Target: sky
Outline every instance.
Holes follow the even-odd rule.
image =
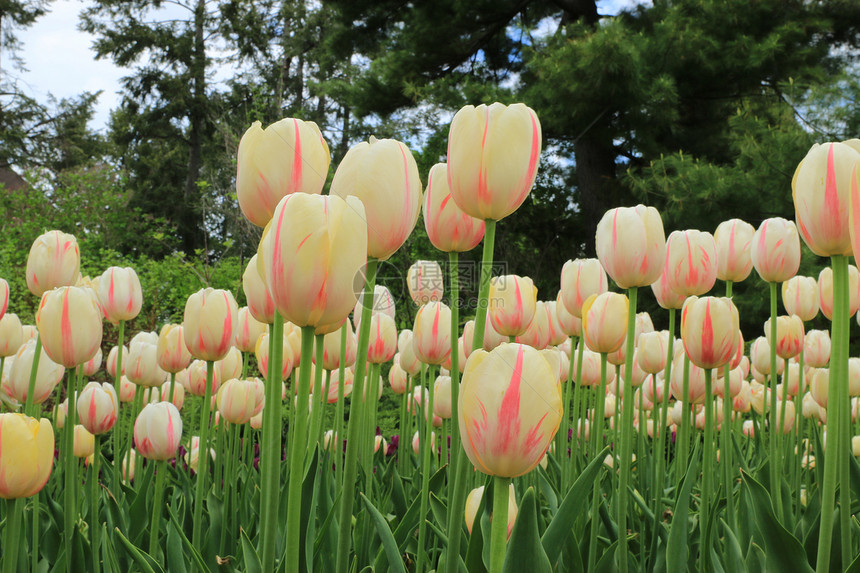
[[[116,67],[109,59],[95,60],[92,49],[93,37],[77,29],[79,12],[89,4],[89,0],[55,0],[49,5],[50,12],[37,20],[35,24],[17,34],[23,46],[20,54],[28,71],[22,73],[17,71],[13,72],[24,92],[41,102],[46,102],[49,92],[58,99],[75,96],[84,91],[95,92],[101,90],[90,127],[99,131],[105,132],[111,110],[120,104],[120,80],[128,71]],[[616,14],[621,8],[639,3],[635,0],[604,0],[597,3],[600,14]]]

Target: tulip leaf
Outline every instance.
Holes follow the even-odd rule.
[[[441,529],[447,522],[447,509],[446,505],[436,494],[431,492],[429,498],[431,510],[436,522],[440,524]],[[442,529],[443,533],[447,536],[447,532]]]
[[[320,448],[314,448],[313,454],[309,463],[306,468],[306,473],[303,480],[301,497],[302,503],[299,528],[300,532],[300,562],[306,563],[306,571],[313,571],[313,543],[316,537],[316,519],[311,517],[311,509],[318,507],[319,488],[320,480],[316,479],[316,474],[319,461]]]
[[[683,573],[687,570],[689,534],[689,525],[688,521],[690,498],[693,485],[697,480],[698,470],[698,458],[699,442],[696,442],[693,454],[683,480],[676,504],[674,514],[670,528],[666,552],[667,573]]]
[[[150,485],[153,477],[155,465],[154,463],[148,463],[140,484],[140,489],[138,489],[129,509],[129,523],[128,538],[136,544],[140,544],[146,529],[150,522],[147,507],[147,495],[152,489]]]
[[[181,539],[182,543],[186,550],[191,556],[196,569],[200,571],[206,571],[209,569],[206,565],[201,555],[197,549],[190,541],[180,527],[178,520],[171,507],[168,505],[168,511],[170,518],[170,526],[175,528]]]
[[[168,569],[171,573],[185,573],[187,570],[185,558],[185,553],[182,545],[182,541],[175,527],[168,527],[166,542],[166,562]]]
[[[757,543],[753,542],[750,547],[749,553],[748,553],[745,564],[746,568],[749,573],[765,573],[767,570],[765,565],[766,561],[766,556],[763,550]]]
[[[743,558],[741,548],[736,536],[726,522],[721,520],[722,525],[725,533],[725,542],[723,554],[727,571],[744,571]]]
[[[154,559],[146,553],[140,550],[125,537],[118,529],[114,529],[117,536],[125,547],[128,552],[144,573],[164,573],[163,570]]]
[[[246,532],[240,528],[240,534],[242,546],[243,559],[245,567],[245,573],[262,573],[262,566],[257,553]]]
[[[608,449],[605,449],[593,459],[576,480],[541,538],[543,548],[550,562],[555,564],[576,519],[580,516],[587,501],[594,482],[602,468],[602,463]]]
[[[860,573],[860,555],[858,555],[851,563],[844,573]]]
[[[538,527],[536,494],[534,488],[529,487],[522,499],[517,518],[508,543],[504,564],[502,569],[502,573],[514,573],[525,571],[536,573],[552,573],[552,567],[541,543]]]
[[[801,544],[775,517],[769,496],[764,487],[748,474],[742,474],[744,484],[749,492],[755,508],[756,521],[760,532],[763,536],[767,550],[768,568],[786,572],[813,572],[807,561],[807,556]]]
[[[407,573],[396,542],[388,524],[383,516],[379,511],[363,493],[359,494],[376,528],[378,534],[381,540],[387,557],[390,570],[400,573]]]
[[[595,567],[595,573],[614,573],[617,569],[615,563],[615,555],[617,551],[618,542],[614,541],[605,551]]]
[[[205,550],[204,559],[210,564],[210,568],[217,568],[217,556],[221,554],[220,543],[221,530],[225,527],[224,520],[224,507],[223,496],[216,494],[214,489],[211,489],[206,497],[206,509],[209,516],[209,526],[205,544]]]

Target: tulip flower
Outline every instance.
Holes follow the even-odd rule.
[[[792,179],[792,192],[798,228],[805,242],[815,254],[827,257],[837,255],[851,256],[852,252],[849,230],[849,202],[852,170],[860,158],[860,154],[849,145],[842,143],[814,144],[797,168]]]
[[[804,337],[804,358],[807,365],[814,368],[823,368],[827,367],[830,357],[831,349],[831,341],[829,332],[820,330],[809,330]]]
[[[166,402],[146,405],[137,417],[134,426],[134,436],[135,448],[138,454],[149,460],[168,460],[175,457],[182,434],[182,421],[178,410],[173,404]]]
[[[574,358],[574,373],[581,371],[581,379],[577,381],[580,386],[599,386],[601,375],[600,354],[587,348],[582,352],[582,365],[581,370],[578,364],[578,354]],[[607,383],[610,383],[616,377],[616,366],[612,364],[607,364]]]
[[[396,307],[394,298],[388,288],[382,285],[375,285],[374,290],[373,297],[371,301],[371,314],[381,313],[385,314],[393,319],[396,319]],[[363,305],[362,297],[359,297],[353,311],[353,323],[357,331],[360,330],[360,324]]]
[[[417,457],[420,453],[420,432],[416,431],[412,439],[412,447],[415,454]],[[436,451],[435,436],[435,432],[431,432],[430,447],[432,452],[435,453]]]
[[[221,379],[226,381],[227,380],[240,377],[242,372],[243,362],[241,351],[237,348],[234,345],[223,358],[215,363],[215,366],[219,371]]]
[[[207,374],[207,366],[205,361],[201,360],[195,360],[188,366],[188,380],[190,393],[196,396],[206,396]],[[213,397],[221,386],[221,377],[219,369],[213,367],[213,373],[210,391]]]
[[[819,313],[819,288],[818,283],[814,277],[802,276],[798,275],[782,283],[782,300],[787,314],[799,316],[803,322],[812,320]],[[832,302],[832,292],[830,298]]]
[[[586,299],[593,294],[602,294],[608,290],[608,279],[602,265],[598,259],[579,259],[575,260],[569,260],[564,264],[561,274],[561,299],[567,311],[578,318],[582,318],[582,307]]]
[[[84,428],[91,434],[98,435],[105,433],[113,428],[118,418],[119,408],[118,398],[112,385],[95,382],[90,382],[84,388],[77,400],[76,406],[79,419]]]
[[[666,365],[669,336],[669,331],[652,332],[644,333],[638,338],[636,356],[639,367],[645,372],[652,374],[656,374],[663,371]]]
[[[771,368],[770,357],[771,347],[767,337],[762,336],[755,339],[750,346],[750,357],[754,368],[763,375],[768,376],[771,374]],[[778,360],[776,363],[777,369],[775,374],[781,375],[784,368],[784,363]]]
[[[673,290],[669,285],[668,275],[664,272],[651,286],[652,291],[660,307],[672,311],[682,308],[687,297]]]
[[[247,380],[240,380],[235,378],[226,381],[220,388],[216,396],[217,407],[224,419],[233,424],[246,424],[254,414],[257,404],[257,394],[254,382]]]
[[[39,420],[21,414],[11,413],[0,414],[0,498],[11,499],[30,497],[41,491],[48,479],[52,470],[54,455],[54,432],[49,421],[43,418]]]
[[[73,368],[90,360],[96,353],[100,346],[102,338],[102,313],[94,296],[86,289],[79,287],[61,287],[44,294],[36,315],[36,322],[43,347],[52,360],[68,368]]]
[[[233,345],[238,309],[232,294],[227,290],[204,288],[189,296],[186,302],[183,323],[183,334],[187,348],[193,357],[207,361],[217,361],[224,357]]]
[[[446,420],[451,418],[452,413],[451,396],[451,376],[438,376],[434,383],[434,414],[439,417]]]
[[[285,319],[299,326],[313,326],[337,323],[348,315],[356,301],[353,282],[366,261],[367,245],[367,233],[364,208],[358,199],[300,194],[292,194],[284,198],[278,205],[271,225],[263,234],[258,252],[258,267],[279,312]]]
[[[460,389],[460,428],[464,447],[469,458],[478,469],[487,474],[511,478],[528,473],[537,465],[552,440],[561,420],[561,394],[556,375],[539,352],[528,346],[517,344],[502,344],[491,352],[475,351],[467,363]]]
[[[165,371],[160,368],[158,357],[158,346],[144,341],[141,341],[136,343],[132,343],[127,357],[125,361],[125,372],[128,379],[139,386],[148,387],[153,387],[160,386],[165,380],[167,375]]]
[[[431,302],[423,306],[418,310],[413,327],[413,336],[412,347],[417,358],[423,363],[438,365],[443,364],[451,351],[451,309],[442,302]]]
[[[378,313],[371,316],[370,336],[368,347],[367,361],[373,364],[382,364],[392,359],[397,349],[397,332],[394,319],[385,314]]]
[[[692,362],[701,368],[710,369],[720,367],[730,362],[737,350],[737,338],[739,334],[739,319],[737,310],[731,299],[712,297],[690,297],[685,303],[681,318],[681,332],[685,349]]]
[[[569,337],[580,337],[582,330],[581,318],[580,318],[569,312],[563,301],[563,296],[560,290],[556,300],[555,308],[557,320],[562,332]]]
[[[430,241],[436,249],[445,252],[464,252],[472,250],[480,243],[484,236],[485,226],[483,220],[472,217],[461,210],[453,200],[448,182],[448,165],[440,163],[433,166],[430,170],[424,200],[423,209],[425,228]]]
[[[520,335],[516,337],[515,341],[522,344],[526,344],[540,350],[545,349],[550,343],[553,335],[552,326],[552,316],[554,313],[551,307],[547,306],[549,304],[542,301],[537,301],[535,313],[534,317],[524,332]]]
[[[4,317],[7,310],[10,294],[8,282],[4,279],[0,278],[0,321]]]
[[[237,319],[238,323],[237,327],[235,345],[242,352],[253,352],[256,346],[257,339],[267,330],[265,323],[261,322],[255,318],[247,306],[239,308],[237,315]]]
[[[804,332],[803,321],[796,315],[782,316],[777,317],[777,328],[776,353],[780,358],[785,359],[792,358],[798,355],[803,347],[804,339]],[[764,323],[764,329],[769,346],[774,344],[771,338],[770,318]]]
[[[86,458],[94,453],[94,435],[87,430],[83,425],[78,424],[74,428],[74,441],[73,439],[74,456],[78,458]]]
[[[44,293],[58,287],[74,285],[79,276],[80,256],[78,245],[74,236],[58,231],[50,231],[36,238],[31,247],[27,261],[26,274],[27,286],[32,293],[40,298]]]
[[[709,233],[696,230],[672,231],[667,240],[665,266],[663,273],[667,280],[669,288],[683,296],[700,296],[708,292],[715,284],[717,270],[716,266],[717,260],[716,244],[713,236]]]
[[[20,347],[12,362],[8,377],[8,389],[11,396],[22,403],[27,401],[33,362],[35,358],[36,342],[30,341]],[[36,404],[41,404],[52,394],[57,384],[61,381],[65,371],[62,365],[56,363],[45,353],[40,352],[32,402]]]
[[[400,395],[404,394],[408,387],[408,378],[407,374],[400,365],[395,356],[395,360],[389,371],[389,383],[394,393]]]
[[[480,486],[469,493],[466,500],[465,521],[468,532],[472,533],[475,518],[483,500],[484,486]],[[518,508],[516,503],[514,485],[510,484],[509,489],[507,523],[507,535],[509,539],[514,526],[518,512]]]
[[[111,378],[115,378],[117,374],[117,356],[119,351],[119,347],[115,346],[110,349],[105,366],[106,371]],[[122,348],[122,355],[127,356],[129,352],[128,347],[124,346]],[[122,362],[120,374],[124,374],[126,365],[125,362]]]
[[[391,139],[378,140],[372,136],[369,141],[360,143],[350,148],[338,166],[331,185],[331,195],[346,199],[352,195],[364,204],[367,238],[367,257],[386,261],[407,239],[416,225],[422,202],[422,188],[416,162],[411,152],[405,144]],[[351,245],[352,250],[359,247],[361,243]],[[336,249],[339,259],[344,256]]]
[[[489,304],[488,317],[496,332],[505,336],[518,336],[525,332],[534,317],[537,299],[537,289],[534,285],[531,278],[512,275],[493,277],[490,282]]]
[[[284,196],[294,193],[320,194],[325,183],[331,158],[329,148],[317,125],[313,122],[290,118],[285,118],[263,129],[260,122],[254,122],[243,135],[238,150],[236,188],[240,208],[247,219],[262,228],[271,220],[277,204]]]
[[[507,106],[497,102],[489,106],[465,106],[456,113],[451,123],[448,144],[448,181],[451,195],[459,208],[473,218],[498,221],[514,212],[524,201],[530,192],[535,180],[540,156],[542,139],[540,123],[534,111],[520,103]]]
[[[832,321],[834,304],[833,295],[833,270],[829,267],[825,267],[820,273],[818,279],[819,291],[819,301],[820,309],[827,319]],[[850,316],[856,314],[860,306],[860,273],[856,267],[852,265],[848,265],[848,308],[845,315]]]
[[[619,350],[626,339],[627,327],[628,300],[626,296],[617,293],[607,292],[600,295],[593,295],[587,299],[583,306],[583,333],[587,347],[595,352],[607,354]]]
[[[752,270],[751,249],[752,240],[755,230],[750,224],[738,219],[733,219],[720,223],[714,233],[714,238],[717,251],[717,278],[724,281],[740,282],[746,279]]]
[[[419,306],[431,302],[441,301],[444,288],[444,276],[441,267],[438,262],[434,261],[418,260],[409,267],[407,274],[407,286],[412,300]]]
[[[342,351],[341,344],[341,332],[332,332],[324,336],[324,341],[322,366],[325,370],[334,371],[340,368],[341,355]],[[354,364],[356,358],[357,346],[356,336],[349,322],[347,320],[346,346],[343,358],[345,366],[350,366]]]
[[[185,396],[185,388],[180,384],[174,384],[171,391],[171,382],[165,382],[161,387],[160,394],[155,394],[156,400],[154,401],[163,401],[172,403],[178,410],[181,410],[184,404]]]
[[[751,259],[754,267],[762,279],[767,282],[776,283],[783,282],[793,277],[798,271],[800,260],[800,241],[795,223],[777,217],[764,220],[756,231],[753,237],[751,251]]]
[[[12,313],[5,313],[0,320],[0,357],[8,357],[14,355],[23,344],[23,330],[20,320],[16,314]]]
[[[139,314],[142,304],[142,291],[140,281],[133,268],[109,267],[101,276],[98,281],[98,294],[105,317],[111,323],[116,324],[120,321],[132,320]]]
[[[666,258],[666,241],[662,221],[656,208],[639,205],[631,208],[621,207],[607,211],[597,225],[596,238],[596,248],[599,260],[609,276],[623,289],[650,285],[660,278]]]
[[[160,331],[158,338],[155,355],[158,367],[166,372],[175,373],[187,368],[193,358],[187,347],[185,342],[183,326],[176,324],[165,324]]]
[[[270,324],[274,323],[275,303],[260,272],[257,253],[249,261],[243,273],[243,290],[246,296],[249,311],[254,318],[260,322],[266,324]]]
[[[258,338],[255,350],[255,355],[260,372],[264,378],[268,379],[269,365],[269,333],[264,333]],[[281,381],[286,380],[291,373],[294,367],[292,346],[290,341],[285,337],[282,343],[283,347],[282,352],[282,362]]]

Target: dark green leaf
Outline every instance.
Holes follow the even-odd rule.
[[[529,488],[523,496],[515,524],[508,542],[503,569],[503,573],[516,573],[526,571],[533,573],[552,573],[552,567],[541,542],[538,528],[536,495],[534,488]]]

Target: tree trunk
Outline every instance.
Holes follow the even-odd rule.
[[[194,12],[195,37],[194,48],[191,64],[192,88],[192,103],[189,116],[189,157],[184,192],[185,203],[179,218],[182,225],[181,231],[183,242],[183,248],[186,253],[192,253],[203,245],[204,226],[202,219],[201,199],[198,187],[198,183],[202,162],[202,134],[205,117],[204,113],[206,85],[205,73],[206,63],[204,36],[205,0],[198,0]]]
[[[618,198],[615,168],[615,153],[608,135],[602,131],[588,131],[574,142],[574,154],[578,186],[578,202],[583,216],[582,221],[585,226],[584,256],[595,257],[595,236],[597,223],[607,209],[616,205]]]

